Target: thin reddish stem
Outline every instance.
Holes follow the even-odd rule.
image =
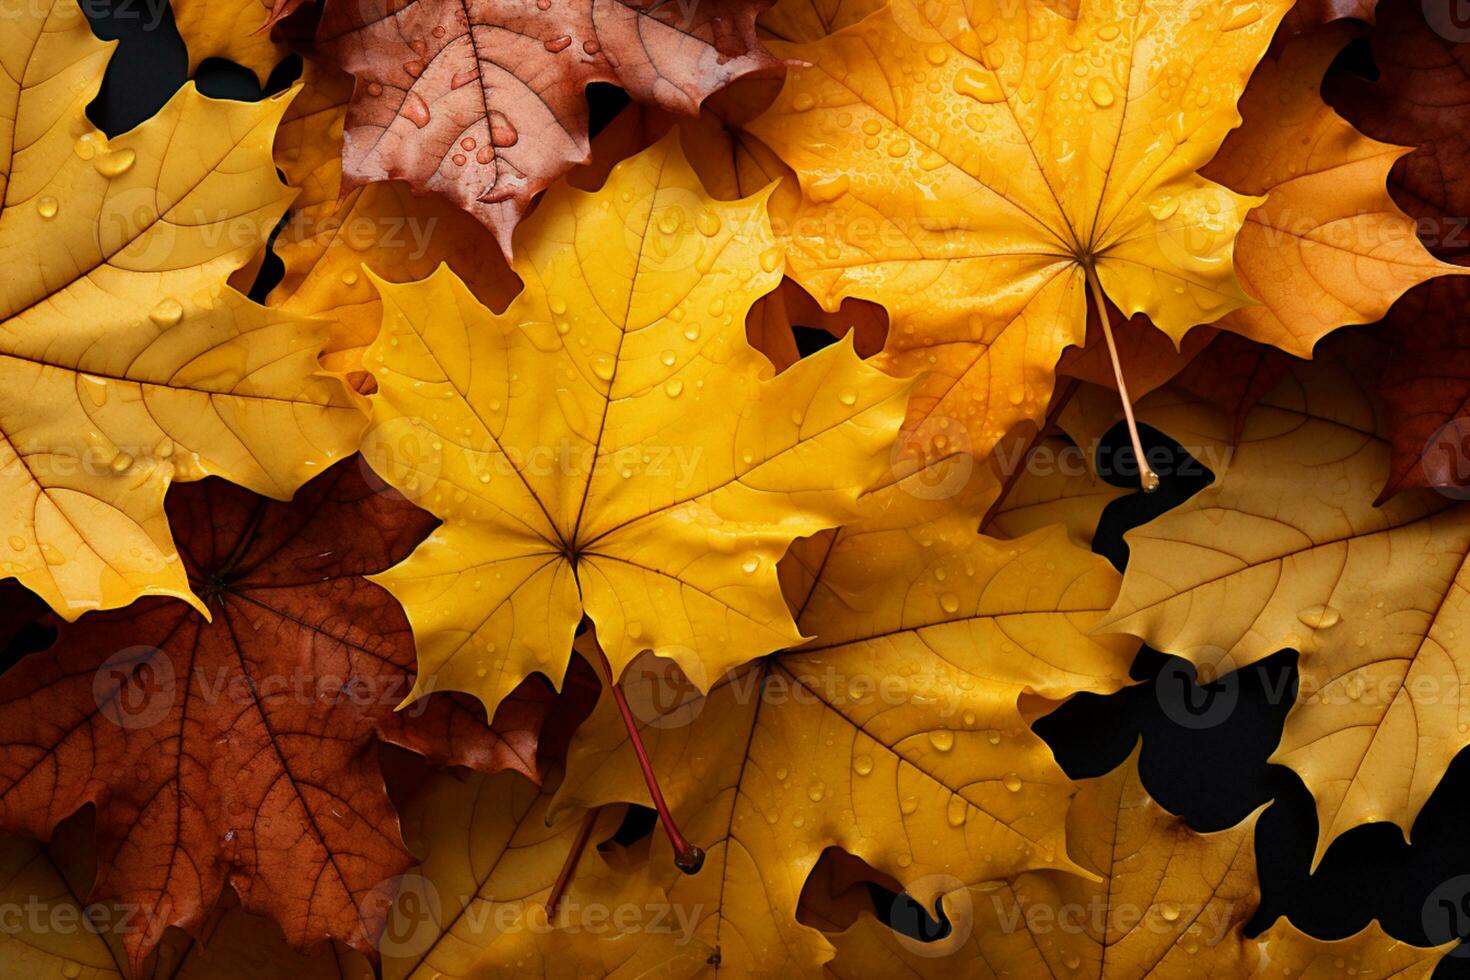
[[[545,908],[548,921],[554,919],[557,906],[573,876],[589,840],[601,808],[593,807],[585,814],[581,825],[545,903]]]
[[[663,796],[657,777],[620,683],[615,679],[605,654],[599,649],[598,654],[611,691],[635,752],[654,806],[675,853],[674,863],[687,874],[696,874],[702,866],[704,858],[703,850],[689,843],[680,830]]]
[[[1159,479],[1146,462],[1131,402],[1107,311],[1106,300],[1094,268],[1090,262],[1086,265],[1086,275],[1091,288],[1098,316],[1107,345],[1139,472],[1142,489],[1147,494],[1158,489]]]

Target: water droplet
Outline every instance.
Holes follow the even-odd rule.
[[[548,298],[548,305],[550,310],[554,315],[559,316],[564,315],[567,310],[567,303],[562,297],[553,295]]]
[[[819,802],[823,799],[825,792],[825,788],[823,783],[819,781],[812,784],[808,790],[808,798],[814,802]]]
[[[746,574],[753,574],[760,568],[760,560],[758,556],[752,555],[746,557],[741,565],[742,571]]]
[[[547,51],[553,53],[558,53],[569,47],[572,42],[572,38],[568,35],[561,35],[544,42],[544,46]]]
[[[948,59],[948,51],[946,47],[942,45],[935,44],[930,46],[926,51],[926,58],[933,66],[942,66]]]
[[[952,593],[943,593],[940,597],[939,601],[941,606],[946,613],[956,613],[959,607],[959,601],[957,596]]]
[[[43,558],[48,565],[57,566],[63,564],[66,560],[64,555],[54,546],[49,543],[41,543],[39,547]]]
[[[863,776],[869,775],[873,770],[874,765],[871,756],[866,754],[862,754],[854,758],[853,765],[854,770],[858,775]],[[12,542],[16,541],[13,537]]]
[[[784,257],[783,251],[777,247],[772,247],[762,252],[760,256],[760,264],[763,271],[768,273],[773,272],[781,265]]]
[[[917,810],[918,802],[916,798],[910,795],[903,798],[900,802],[900,809],[901,813],[908,815],[913,813]]]
[[[135,150],[124,148],[98,155],[94,160],[94,167],[98,173],[108,178],[114,178],[127,172],[134,164],[136,157]]]
[[[960,827],[966,822],[969,810],[969,805],[965,799],[958,795],[953,795],[950,800],[946,812],[947,821],[951,827]]]
[[[938,729],[930,732],[928,738],[932,746],[937,750],[941,752],[948,752],[953,748],[955,740],[953,732],[946,729]]]
[[[815,104],[815,99],[811,94],[803,92],[798,94],[793,98],[792,103],[793,108],[799,112],[804,112],[813,108]]]
[[[1180,907],[1174,902],[1167,901],[1160,904],[1159,909],[1161,917],[1166,921],[1172,922],[1179,919],[1181,912]]]
[[[351,286],[355,285],[359,280],[358,273],[354,270],[349,270],[343,272],[341,276],[341,280],[344,285]]]
[[[611,382],[615,372],[615,364],[612,358],[606,354],[597,354],[592,361],[592,371],[600,379],[606,382]]]
[[[11,535],[8,540],[10,547],[15,551],[19,552],[24,550],[26,545],[25,539],[18,535]]]
[[[1301,610],[1298,614],[1299,621],[1313,630],[1329,629],[1338,624],[1342,618],[1339,611],[1333,607],[1325,605],[1314,605]]]
[[[1261,16],[1259,8],[1254,4],[1239,4],[1233,8],[1222,23],[1221,29],[1224,33],[1240,29],[1255,23]]]
[[[706,237],[713,237],[718,234],[722,226],[722,222],[720,216],[712,210],[705,210],[700,212],[696,220],[696,225],[699,232]]]
[[[406,94],[398,114],[407,119],[419,129],[425,128],[431,120],[430,110],[424,99],[417,92],[411,91]]]
[[[82,970],[81,964],[70,960],[64,962],[62,969],[62,975],[69,980],[74,980],[79,977]]]
[[[898,139],[890,144],[887,151],[890,156],[896,158],[902,157],[908,154],[911,149],[911,145],[908,140],[902,139]]]
[[[775,778],[779,781],[784,781],[788,776],[788,771],[786,767],[780,767],[774,772]]]
[[[1168,195],[1149,203],[1148,209],[1155,219],[1162,221],[1167,219],[1176,213],[1178,208],[1178,198]]]
[[[1012,772],[1006,774],[1002,782],[1007,791],[1014,793],[1019,792],[1023,784],[1021,779],[1018,774]]]
[[[1102,77],[1093,77],[1089,83],[1088,88],[1088,95],[1099,108],[1106,108],[1114,104],[1115,96],[1111,86]]]
[[[854,405],[857,399],[857,392],[849,387],[840,391],[838,397],[840,402],[844,405],[850,406]]]
[[[986,104],[994,104],[1003,101],[1005,97],[993,73],[967,66],[955,77],[954,88],[957,93],[969,97]]]
[[[121,474],[127,472],[132,466],[134,462],[134,458],[129,454],[124,452],[120,452],[111,460],[110,467],[114,473]]]
[[[42,218],[48,220],[54,218],[57,214],[59,210],[59,203],[55,197],[47,195],[40,198],[37,203],[37,211]]]
[[[839,174],[832,177],[820,179],[812,183],[807,189],[808,197],[815,203],[829,203],[839,198],[849,190],[850,184],[850,178],[845,174]]]
[[[669,398],[678,398],[682,393],[684,386],[682,381],[678,379],[671,379],[664,384],[664,394]]]
[[[682,333],[685,339],[691,342],[697,340],[700,335],[700,327],[696,324],[689,324]]]

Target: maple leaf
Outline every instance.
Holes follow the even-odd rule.
[[[290,52],[289,46],[272,38],[270,31],[261,29],[270,15],[272,0],[171,0],[169,7],[189,55],[188,73],[192,78],[206,59],[221,58],[242,66],[252,71],[260,85],[264,86],[275,68]]]
[[[405,832],[423,854],[410,891],[397,904],[385,933],[383,969],[384,980],[423,980],[430,977],[490,977],[517,974],[567,980],[591,976],[629,980],[649,976],[648,967],[657,963],[659,977],[691,976],[704,962],[698,950],[680,941],[688,912],[670,904],[664,893],[649,877],[644,863],[586,846],[609,839],[617,830],[625,808],[614,807],[547,820],[555,779],[542,791],[511,773],[465,778],[439,777],[405,805]],[[570,853],[584,849],[569,881],[557,883]],[[546,908],[557,890],[556,909]]]
[[[359,79],[347,122],[343,172],[349,187],[375,180],[404,179],[417,188],[440,192],[492,230],[508,257],[514,228],[533,197],[588,154],[586,86],[596,81],[618,84],[634,98],[693,115],[708,94],[744,76],[773,69],[777,64],[757,43],[753,22],[763,0],[714,0],[689,6],[651,2],[602,4],[538,2],[534,10],[432,0],[379,0],[357,3],[325,3],[315,47]]]
[[[1234,105],[1288,3],[1138,5],[1126,16],[1104,2],[1085,2],[1074,21],[1043,3],[926,4],[899,0],[814,44],[771,44],[776,53],[811,65],[792,69],[776,104],[749,127],[799,174],[804,197],[787,257],[794,277],[829,309],[850,295],[881,303],[894,320],[880,366],[903,373],[928,372],[910,406],[909,426],[949,440],[962,428],[975,452],[984,454],[1016,421],[1039,416],[1049,400],[1054,366],[1066,346],[1083,342],[1088,277],[1128,315],[1143,312],[1176,342],[1192,327],[1248,302],[1231,272],[1232,242],[1247,210],[1257,202],[1196,175],[1239,119]]]
[[[951,930],[929,944],[902,936],[866,915],[831,939],[838,953],[827,974],[839,980],[869,980],[897,976],[951,978],[971,964],[987,964],[986,975],[1160,979],[1281,975],[1322,979],[1339,976],[1350,961],[1354,977],[1427,979],[1451,944],[1426,950],[1391,940],[1375,921],[1353,936],[1333,941],[1317,940],[1282,920],[1257,937],[1248,938],[1242,930],[1258,902],[1254,840],[1258,811],[1230,829],[1201,835],[1150,800],[1139,777],[1136,750],[1127,762],[1102,778],[1084,781],[1068,815],[1068,839],[1080,862],[1098,873],[1099,881],[1047,870],[1029,872],[1012,880],[949,893],[943,902]]]
[[[1260,62],[1240,103],[1244,123],[1225,140],[1219,154],[1201,173],[1242,193],[1266,197],[1247,217],[1235,246],[1235,268],[1247,292],[1260,303],[1229,312],[1217,325],[1306,358],[1318,339],[1339,326],[1376,321],[1408,289],[1434,276],[1467,271],[1436,260],[1417,240],[1414,223],[1390,198],[1385,181],[1392,165],[1411,150],[1364,137],[1322,101],[1320,90],[1325,70],[1355,31],[1344,23],[1333,28],[1283,40]]]
[[[1407,295],[1389,313],[1382,326],[1395,345],[1380,381],[1380,393],[1387,407],[1392,437],[1392,451],[1387,481],[1380,494],[1380,501],[1409,488],[1439,487],[1459,499],[1465,499],[1470,480],[1464,437],[1470,433],[1470,351],[1464,327],[1465,310],[1470,307],[1470,283],[1462,279],[1433,281]]]
[[[95,40],[77,4],[59,1],[16,20],[0,55],[15,62],[3,87],[12,110],[0,132],[7,151],[3,243],[14,261],[1,309],[0,386],[7,393],[0,403],[0,540],[6,542],[0,575],[14,576],[67,618],[153,594],[192,598],[163,513],[168,483],[216,474],[266,494],[287,497],[307,477],[354,449],[362,424],[361,410],[338,380],[319,372],[320,331],[312,324],[259,307],[225,286],[225,278],[257,249],[291,197],[275,176],[269,153],[271,136],[290,95],[255,104],[211,101],[188,86],[142,127],[109,140],[86,119],[84,109],[96,92],[110,47]]]
[[[770,364],[744,342],[743,321],[749,304],[780,281],[779,258],[759,197],[723,204],[707,197],[671,138],[618,167],[597,195],[555,187],[524,227],[515,269],[528,285],[501,316],[484,309],[453,274],[443,269],[419,284],[379,284],[385,311],[383,330],[367,356],[378,385],[365,456],[381,475],[446,521],[409,559],[377,578],[403,603],[416,636],[421,672],[441,686],[471,692],[492,707],[529,672],[540,670],[559,684],[577,624],[588,615],[617,676],[638,653],[649,648],[705,678],[800,639],[780,594],[775,565],[793,539],[839,523],[863,488],[883,472],[909,384],[868,368],[845,346],[834,346],[774,378]]]
[[[168,503],[190,580],[214,614],[210,622],[184,603],[154,598],[63,626],[52,649],[26,658],[0,678],[0,830],[40,837],[85,804],[96,806],[100,869],[92,900],[120,899],[142,909],[146,923],[123,938],[134,973],[170,924],[199,935],[206,914],[228,879],[247,909],[269,915],[299,948],[329,935],[371,951],[392,877],[409,865],[371,745],[395,743],[443,762],[486,769],[510,767],[535,775],[535,740],[552,702],[548,686],[534,680],[495,717],[503,736],[487,728],[478,704],[462,696],[433,698],[419,712],[393,712],[410,685],[414,646],[402,613],[386,592],[363,577],[405,556],[435,522],[399,496],[370,490],[354,462],[345,462],[302,488],[292,504],[275,503],[215,480],[174,490]]]
[[[798,542],[782,571],[798,625],[813,641],[718,679],[707,695],[654,659],[628,672],[641,738],[682,829],[708,853],[701,871],[666,885],[670,901],[696,911],[695,941],[715,961],[739,974],[806,974],[818,970],[832,952],[817,932],[795,921],[802,885],[825,847],[839,846],[914,888],[917,901],[933,903],[940,882],[978,882],[1041,866],[1078,871],[1066,855],[1062,830],[1072,786],[1017,704],[1024,693],[1059,702],[1080,691],[1111,692],[1125,686],[1136,644],[1117,636],[1094,638],[1087,634],[1117,590],[1117,573],[1054,526],[1008,542],[978,536],[972,501],[994,495],[994,482],[959,455],[865,497],[862,516],[841,529]],[[635,751],[612,705],[600,705],[574,738],[556,808],[648,800]],[[651,865],[667,868],[666,843],[660,838]]]
[[[203,943],[177,931],[170,931],[142,974],[129,974],[118,938],[136,924],[137,911],[125,905],[86,902],[88,887],[94,875],[90,821],[81,814],[62,823],[48,845],[20,839],[0,839],[0,900],[17,908],[41,908],[43,918],[21,917],[19,927],[0,932],[0,972],[9,977],[49,977],[93,980],[181,980],[205,976],[210,980],[287,975],[308,980],[370,980],[374,973],[366,958],[340,944],[319,955],[305,955],[288,947],[279,930],[231,902],[211,914]],[[88,922],[85,926],[69,928],[62,924]]]
[[[1100,629],[1124,629],[1164,652],[1186,657],[1208,678],[1248,666],[1284,647],[1300,651],[1300,691],[1272,760],[1296,770],[1316,799],[1319,828],[1314,866],[1335,836],[1364,822],[1393,821],[1406,833],[1455,753],[1470,742],[1456,708],[1464,669],[1453,635],[1469,626],[1463,579],[1470,548],[1470,510],[1452,498],[1432,493],[1403,494],[1374,507],[1390,455],[1383,409],[1372,394],[1381,352],[1363,336],[1345,336],[1308,364],[1293,364],[1280,384],[1247,416],[1234,454],[1221,454],[1214,484],[1171,512],[1126,535],[1132,554],[1119,599]],[[1186,446],[1205,447],[1226,437],[1229,421],[1197,403],[1174,411],[1185,416],[1177,427],[1196,434],[1179,438]],[[1173,435],[1176,420],[1159,420],[1144,406],[1143,417]]]
[[[1371,81],[1341,69],[1330,73],[1322,85],[1323,97],[1358,129],[1372,138],[1415,148],[1396,162],[1387,180],[1397,202],[1417,221],[1423,243],[1440,258],[1457,259],[1470,255],[1465,216],[1470,214],[1470,183],[1465,178],[1465,161],[1470,151],[1470,74],[1470,49],[1452,3],[1430,0],[1421,3],[1393,1],[1382,3],[1376,28],[1370,36],[1378,77]]]
[[[490,234],[477,221],[437,195],[415,193],[403,182],[377,182],[343,192],[341,177],[342,135],[352,84],[352,77],[310,60],[303,73],[305,91],[289,106],[276,135],[275,154],[288,182],[303,189],[288,220],[274,242],[274,252],[284,265],[283,277],[267,298],[272,307],[292,314],[327,320],[329,333],[323,354],[324,366],[350,375],[363,369],[362,354],[379,329],[383,312],[377,292],[361,272],[364,265],[400,281],[425,277],[447,262],[482,301],[501,311],[520,288]]]

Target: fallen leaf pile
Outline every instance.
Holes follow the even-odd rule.
[[[934,977],[1429,977],[1453,945],[1372,921],[1350,936],[1316,937],[1284,917],[1259,922],[1258,811],[1207,833],[1153,801],[1137,751],[1110,772],[1074,779],[1032,725],[1069,705],[1127,690],[1141,645],[1190,661],[1204,683],[1295,650],[1299,683],[1274,756],[1316,803],[1315,867],[1337,838],[1370,822],[1409,831],[1470,735],[1470,375],[1466,152],[1470,147],[1470,33],[1445,3],[1254,0],[529,0],[173,0],[191,72],[210,59],[233,60],[271,93],[254,103],[207,98],[190,82],[136,130],[108,137],[88,115],[111,56],[74,0],[44,0],[13,12],[0,45],[0,245],[8,256],[0,356],[0,975],[30,978]],[[1093,537],[1114,505],[1183,483],[1144,451],[1143,425],[1207,465],[1204,486],[1128,532],[1116,567]],[[907,928],[872,898],[897,892],[932,928]],[[631,102],[609,118],[600,86],[618,86]]]

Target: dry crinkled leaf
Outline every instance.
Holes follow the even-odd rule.
[[[878,980],[899,976],[948,980],[958,975],[997,978],[1075,977],[1099,980],[1188,980],[1275,976],[1324,980],[1348,975],[1375,980],[1427,980],[1446,948],[1422,949],[1391,940],[1375,922],[1352,937],[1334,941],[1316,940],[1282,920],[1254,939],[1241,931],[1258,904],[1254,848],[1255,814],[1231,829],[1199,835],[1149,799],[1139,779],[1135,756],[1104,778],[1084,781],[1068,815],[1068,841],[1081,862],[1101,875],[1098,883],[1052,871],[1028,872],[1017,879],[950,893],[944,903],[952,931],[930,944],[896,934],[867,915],[831,939],[838,951],[828,975],[843,980]]]
[[[1005,543],[976,535],[974,509],[937,496],[957,492],[971,461],[958,457],[868,496],[857,523],[796,543],[783,575],[802,632],[816,640],[721,678],[703,698],[665,663],[648,657],[626,675],[643,739],[685,836],[708,852],[700,873],[665,883],[671,902],[699,908],[696,943],[735,974],[808,975],[832,956],[818,932],[796,922],[799,892],[825,847],[840,847],[903,882],[925,903],[949,888],[1037,867],[1070,868],[1061,831],[1072,786],[1017,708],[1023,691],[1060,701],[1079,691],[1111,692],[1123,686],[1136,644],[1117,637],[1091,638],[1088,631],[1116,590],[1117,575],[1105,561],[1079,547],[1057,526]],[[558,805],[648,799],[632,748],[616,712],[603,704],[575,736]],[[668,843],[659,838],[651,864],[672,867]]]
[[[1201,172],[1241,193],[1266,196],[1265,202],[1249,212],[1236,244],[1235,263],[1243,287],[1260,303],[1229,312],[1217,325],[1306,358],[1321,337],[1339,326],[1377,321],[1404,291],[1433,276],[1465,271],[1433,259],[1415,236],[1414,222],[1395,205],[1385,185],[1390,167],[1411,150],[1365,138],[1321,100],[1320,90],[1325,70],[1355,30],[1345,25],[1283,40],[1260,63],[1240,103],[1244,124],[1226,139],[1217,157]]]
[[[688,673],[714,681],[724,670],[801,639],[780,594],[775,565],[793,539],[839,523],[861,491],[883,473],[909,385],[863,365],[846,344],[829,348],[779,376],[744,340],[744,315],[755,298],[777,286],[780,263],[760,196],[726,204],[708,198],[671,138],[618,167],[597,195],[556,187],[524,227],[515,268],[528,285],[502,316],[484,309],[447,269],[418,284],[381,284],[386,322],[367,359],[379,382],[365,454],[377,472],[446,521],[409,559],[378,578],[401,600],[414,627],[422,672],[443,687],[475,693],[491,708],[529,672],[540,670],[559,683],[579,620],[589,615],[617,676],[645,648],[675,659]]]
[[[271,13],[271,0],[170,0],[169,6],[189,56],[188,75],[193,76],[203,61],[209,58],[223,58],[251,70],[263,86],[273,70],[290,52],[289,46],[272,39],[270,31],[262,29]]]
[[[1308,364],[1294,364],[1278,387],[1248,415],[1235,453],[1215,469],[1216,482],[1171,512],[1126,535],[1132,553],[1120,598],[1101,628],[1126,630],[1159,650],[1191,659],[1207,677],[1247,666],[1285,647],[1300,650],[1300,689],[1273,760],[1298,771],[1317,802],[1319,833],[1314,866],[1335,836],[1364,822],[1393,821],[1406,833],[1453,756],[1470,741],[1462,706],[1463,646],[1452,639],[1470,627],[1464,569],[1470,549],[1470,509],[1448,497],[1425,491],[1400,494],[1380,507],[1374,505],[1390,457],[1383,412],[1372,391],[1382,354],[1360,337],[1348,336]],[[1228,433],[1228,423],[1218,416],[1179,426]],[[1154,421],[1145,401],[1141,417],[1170,433],[1173,421]],[[1198,405],[1187,414],[1213,414]]]
[[[756,40],[754,22],[763,0],[718,0],[686,6],[653,2],[597,4],[584,0],[513,7],[432,0],[328,0],[317,32],[316,47],[358,78],[344,144],[344,175],[349,187],[384,179],[404,179],[415,187],[441,193],[489,227],[509,256],[513,230],[534,196],[588,155],[586,85],[595,82],[617,83],[635,99],[692,115],[709,94],[739,78],[777,66]]]
[[[510,773],[487,777],[477,774],[463,780],[442,776],[406,807],[405,834],[425,857],[393,911],[383,942],[384,980],[485,980],[514,975],[570,980],[591,976],[629,980],[649,976],[674,977],[692,975],[701,963],[694,946],[684,942],[690,911],[669,901],[641,868],[613,868],[594,846],[616,832],[623,808],[610,806],[596,815],[574,875],[551,917],[545,907],[556,878],[574,846],[587,815],[577,812],[547,824],[551,796]]]
[[[386,592],[363,577],[400,559],[430,530],[432,518],[395,495],[376,492],[364,484],[356,462],[345,462],[304,487],[291,504],[273,503],[217,480],[174,490],[169,506],[191,585],[206,597],[213,621],[177,600],[149,599],[61,627],[56,644],[0,675],[0,831],[46,837],[58,822],[88,804],[96,806],[100,869],[92,900],[117,899],[141,908],[141,926],[122,937],[135,972],[170,924],[200,935],[206,916],[228,880],[248,909],[273,917],[298,948],[330,936],[371,951],[395,876],[409,865],[373,749],[375,742],[392,742],[443,762],[490,770],[511,767],[535,775],[537,735],[554,701],[539,678],[504,703],[492,732],[474,700],[458,695],[425,701],[422,710],[392,711],[412,684],[413,644],[402,612]]]
[[[1039,417],[1049,400],[1053,368],[1066,345],[1083,343],[1087,267],[1095,267],[1103,288],[1126,314],[1144,312],[1176,342],[1192,327],[1247,302],[1230,267],[1234,236],[1253,201],[1195,174],[1239,120],[1235,104],[1288,2],[1224,5],[1203,1],[1135,5],[1089,0],[1072,21],[1039,0],[1018,3],[896,0],[857,23],[811,45],[772,44],[776,54],[812,63],[791,71],[777,103],[750,128],[799,173],[805,204],[794,225],[789,260],[795,278],[829,309],[850,295],[882,303],[894,320],[881,365],[903,373],[929,372],[910,406],[910,429],[952,420],[982,454],[1018,420]]]
[[[351,77],[309,60],[304,73],[306,88],[287,111],[276,137],[276,155],[289,183],[303,189],[284,228],[277,237],[273,249],[284,265],[283,278],[267,298],[271,306],[293,314],[326,319],[329,332],[322,361],[329,368],[350,373],[362,369],[362,354],[379,329],[383,314],[379,295],[362,271],[365,266],[398,281],[427,277],[443,262],[450,265],[480,300],[502,311],[520,287],[491,236],[478,222],[435,194],[415,193],[403,182],[379,182],[341,193],[341,155],[343,124],[352,87]]]
[[[354,448],[362,423],[360,410],[339,381],[319,373],[320,330],[307,322],[255,305],[225,286],[225,279],[257,249],[291,197],[276,178],[268,149],[288,95],[253,104],[210,101],[186,86],[151,121],[109,141],[83,115],[102,75],[109,46],[95,40],[78,5],[62,0],[14,22],[0,47],[0,95],[9,107],[0,137],[7,152],[3,244],[11,261],[0,313],[0,500],[1,575],[14,576],[70,619],[89,609],[121,606],[144,594],[192,598],[167,528],[162,499],[170,482],[217,474],[261,492],[284,498],[313,473]]]

